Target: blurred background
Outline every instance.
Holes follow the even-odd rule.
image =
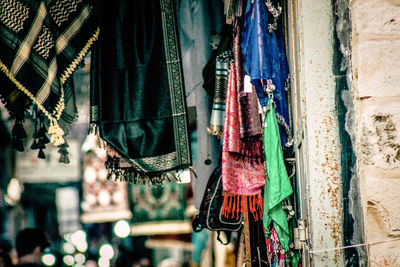
[[[2,118],[0,128],[0,226],[1,250],[9,250],[15,258],[14,243],[17,232],[26,227],[38,227],[44,230],[50,238],[52,245],[41,259],[46,266],[178,266],[199,266],[202,257],[202,266],[212,266],[211,262],[220,258],[214,247],[210,232],[192,233],[191,218],[195,213],[191,181],[193,175],[189,170],[181,174],[182,179],[179,183],[173,179],[162,186],[141,185],[118,181],[110,180],[104,165],[106,153],[99,146],[97,136],[89,133],[89,68],[90,60],[88,56],[74,75],[79,117],[67,137],[70,164],[59,163],[58,149],[48,144],[45,150],[45,159],[38,159],[37,150],[28,149],[33,140],[26,139],[24,152],[17,152],[11,149],[10,130],[13,122],[9,120],[6,110],[2,107],[1,112]],[[191,127],[192,154],[196,156],[197,142],[195,127]],[[191,112],[191,121],[195,113]],[[31,123],[28,119],[23,123]]]

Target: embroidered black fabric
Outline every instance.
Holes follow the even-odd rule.
[[[179,168],[187,168],[191,162],[188,136],[186,107],[179,50],[177,39],[175,15],[172,0],[143,1],[117,0],[119,1],[96,1],[95,9],[101,33],[98,42],[92,51],[91,76],[91,110],[97,110],[97,116],[92,116],[92,123],[98,124],[101,138],[131,164],[138,172],[149,173],[160,173]],[[93,121],[97,117],[98,121]]]

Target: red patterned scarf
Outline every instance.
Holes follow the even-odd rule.
[[[265,183],[265,168],[264,163],[258,162],[243,161],[240,154],[243,143],[240,137],[239,122],[239,114],[238,91],[236,77],[235,64],[231,62],[231,70],[229,76],[226,103],[226,109],[224,127],[222,155],[222,170],[223,188],[225,192],[224,196],[223,211],[224,216],[237,216],[248,206],[255,219],[261,218],[262,210],[262,204],[261,189]],[[245,206],[243,203],[249,203]]]

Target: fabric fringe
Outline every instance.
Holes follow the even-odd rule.
[[[229,218],[233,218],[238,219],[242,213],[244,220],[247,220],[247,212],[251,212],[253,216],[255,221],[261,220],[263,211],[263,200],[261,194],[251,195],[241,195],[233,193],[227,192],[225,190],[221,213],[224,217]]]
[[[25,150],[24,147],[24,139],[27,138],[27,135],[25,130],[23,126],[23,119],[16,119],[15,122],[14,126],[11,132],[12,136],[12,148],[17,151],[22,152]]]
[[[134,167],[126,167],[119,157],[113,156],[108,155],[105,165],[108,172],[107,179],[111,180],[136,184],[150,185],[154,186],[157,185],[163,185],[167,179],[170,183],[173,180],[180,182],[182,181],[182,176],[187,169],[196,177],[197,177],[196,173],[190,168],[180,169],[166,172],[158,173],[145,173],[137,171]]]
[[[262,135],[258,135],[254,136],[248,137],[244,139],[241,139],[239,152],[236,159],[240,160],[254,164],[260,164],[264,162],[265,161],[265,157],[263,143],[263,139]]]

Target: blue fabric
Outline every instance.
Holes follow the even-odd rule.
[[[192,241],[194,248],[192,255],[192,260],[195,264],[196,263],[200,264],[201,260],[201,256],[203,251],[206,247],[209,237],[208,231],[204,230],[203,231],[197,232],[192,232]]]
[[[268,80],[272,80],[275,89],[273,93],[276,109],[278,121],[280,125],[280,134],[282,146],[286,143],[287,139],[286,133],[289,131],[289,119],[288,110],[285,93],[285,82],[288,77],[288,68],[285,50],[285,41],[282,27],[282,23],[278,23],[278,31],[271,33],[268,32],[268,16],[272,16],[268,12],[262,0],[255,0],[253,4],[247,0],[244,25],[242,32],[242,42],[241,46],[244,62],[244,70],[250,77],[252,83],[255,87],[261,106],[265,107],[268,103],[268,96],[263,88],[263,84],[266,85]]]

